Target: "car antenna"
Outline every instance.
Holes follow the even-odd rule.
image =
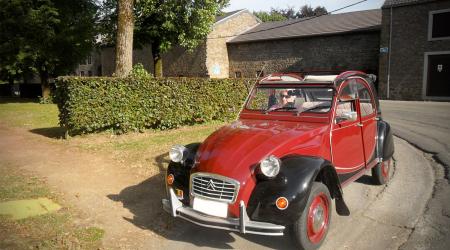
[[[237,114],[236,118],[233,120],[237,120],[237,119],[239,115],[242,111],[250,96],[250,95],[253,91],[253,90],[258,82],[258,80],[263,72],[267,64],[265,61],[259,73],[256,77],[256,78],[255,82],[250,90],[249,89],[246,84],[248,93],[246,99],[242,105],[241,109],[240,110]]]

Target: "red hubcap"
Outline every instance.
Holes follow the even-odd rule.
[[[389,170],[391,162],[389,159],[388,161],[386,161],[382,162],[382,174],[385,179],[388,179],[389,175]]]
[[[319,243],[323,238],[328,228],[329,220],[329,202],[326,195],[323,193],[321,193],[315,197],[312,202],[308,210],[307,223],[307,235],[309,239],[312,243]]]

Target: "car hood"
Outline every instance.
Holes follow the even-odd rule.
[[[323,136],[328,128],[328,124],[320,123],[292,122],[282,121],[239,120],[227,126],[222,127],[207,138],[200,147],[197,154],[195,172],[206,172],[213,173],[229,177],[238,180],[242,184],[247,180],[261,160],[267,156],[272,155],[279,157],[289,154],[305,154],[310,155],[320,149]]]

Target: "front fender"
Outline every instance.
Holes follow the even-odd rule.
[[[302,156],[288,156],[281,159],[282,161],[280,172],[274,179],[259,181],[253,191],[250,197],[247,208],[247,212],[252,220],[274,223],[278,224],[287,225],[294,223],[302,213],[306,205],[310,192],[312,184],[316,179],[321,170],[332,164],[328,161],[321,158]],[[285,210],[281,210],[276,207],[275,203],[278,197],[284,197],[288,199],[289,205]]]
[[[167,169],[166,176],[170,174],[174,174],[174,181],[171,186],[175,189],[182,190],[183,192],[183,200],[181,200],[185,205],[189,205],[189,184],[190,172],[192,168],[194,163],[194,159],[200,143],[193,143],[185,146],[188,150],[188,154],[185,161],[182,163],[178,163],[170,161],[169,165]],[[166,190],[168,193],[167,182],[166,184]],[[169,195],[167,192],[167,197]]]

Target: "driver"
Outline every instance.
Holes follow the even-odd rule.
[[[280,91],[277,97],[278,97],[278,102],[270,107],[269,111],[272,110],[288,107],[294,107],[294,103],[295,97],[294,95],[290,95],[288,90],[285,89]]]

